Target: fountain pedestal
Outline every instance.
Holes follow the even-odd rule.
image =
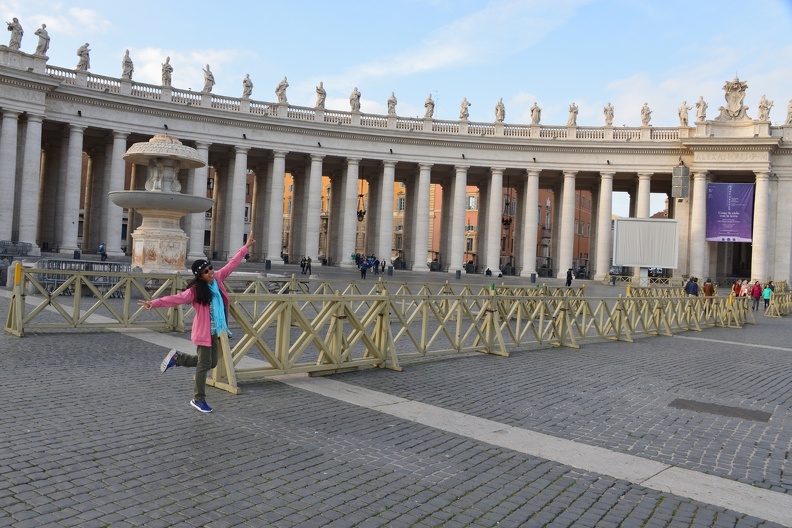
[[[200,167],[206,164],[199,158],[196,150],[185,146],[172,136],[162,134],[154,136],[148,143],[136,143],[124,154],[124,159],[136,163],[148,165],[149,176],[146,182],[146,191],[117,191],[108,193],[110,200],[118,206],[136,210],[142,217],[142,223],[132,234],[132,265],[148,272],[159,271],[185,271],[188,237],[180,227],[180,218],[189,213],[203,213],[212,206],[213,200],[205,197],[180,194],[181,186],[178,180],[179,169]]]

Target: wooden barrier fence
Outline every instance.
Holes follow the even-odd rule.
[[[631,342],[639,334],[664,335],[716,326],[736,328],[756,322],[748,297],[689,297],[672,288],[631,289],[629,295],[597,298],[585,296],[585,288],[488,286],[400,283],[346,283],[343,291],[326,281],[233,276],[225,283],[229,291],[229,325],[237,338],[231,343],[222,335],[223,358],[208,382],[233,393],[239,392],[239,382],[295,372],[326,374],[364,367],[400,369],[399,358],[469,352],[503,355],[535,344],[578,348],[582,342],[605,339]],[[112,277],[113,287],[106,290],[96,287],[85,272],[71,272],[57,288],[47,288],[38,279],[47,270],[23,269],[18,264],[14,270],[14,286],[5,332],[23,337],[25,330],[80,328],[139,328],[183,332],[190,326],[191,306],[145,311],[136,301],[172,294],[185,288],[189,275],[128,273]],[[788,291],[774,294],[766,315],[776,317],[789,314],[792,305]]]

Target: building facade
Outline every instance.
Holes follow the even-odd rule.
[[[135,216],[108,202],[107,191],[142,189],[147,167],[127,164],[121,157],[130,145],[167,132],[197,150],[208,166],[179,173],[183,192],[205,196],[210,184],[214,200],[207,242],[207,215],[188,215],[182,223],[190,239],[187,259],[200,258],[208,245],[213,252],[233,251],[243,242],[247,228],[256,232],[258,254],[278,265],[285,254],[283,242],[288,236],[288,250],[296,255],[324,256],[335,266],[352,266],[355,252],[393,257],[393,249],[412,270],[429,270],[432,264],[452,274],[469,263],[469,188],[477,188],[475,263],[481,269],[502,267],[506,256],[518,275],[536,274],[545,257],[550,275],[560,277],[585,259],[592,278],[604,279],[610,270],[612,193],[629,192],[635,217],[650,217],[649,193],[663,193],[669,197],[668,216],[680,222],[678,276],[730,276],[736,272],[761,280],[789,280],[792,250],[792,203],[782,198],[792,192],[792,124],[772,126],[766,114],[762,120],[749,118],[743,103],[747,86],[736,79],[725,84],[726,102],[714,120],[700,114],[692,127],[591,127],[449,121],[301,107],[147,84],[48,65],[46,57],[0,47],[0,183],[0,240],[18,240],[69,255],[84,241],[105,241],[109,255],[123,255],[125,215]],[[708,183],[746,183],[754,186],[754,210],[750,242],[707,242],[706,237]],[[681,162],[692,172],[688,195],[672,197],[672,170]],[[367,188],[364,220],[357,222],[361,181]],[[291,178],[291,208],[285,225],[287,173]],[[581,197],[590,197],[590,219],[581,219]],[[576,234],[587,233],[588,248],[576,246]],[[90,175],[90,194],[85,194],[82,174]],[[542,218],[550,201],[551,223]],[[394,248],[394,233],[399,233],[401,248]]]

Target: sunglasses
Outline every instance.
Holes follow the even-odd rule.
[[[211,265],[202,270],[202,274],[205,274],[214,269],[213,268]]]

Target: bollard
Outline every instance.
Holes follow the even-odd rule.
[[[73,253],[73,259],[76,260],[80,260],[81,256],[81,251],[77,250],[76,249]]]
[[[388,276],[392,276],[393,275],[393,271],[394,269],[392,265],[387,267],[387,274]]]
[[[271,260],[267,260],[269,259],[265,260],[265,270],[271,270]]]
[[[456,279],[461,279],[461,270],[456,270],[455,275]]]
[[[530,279],[531,283],[536,283],[536,279],[537,277],[536,273],[531,273],[530,275]]]

